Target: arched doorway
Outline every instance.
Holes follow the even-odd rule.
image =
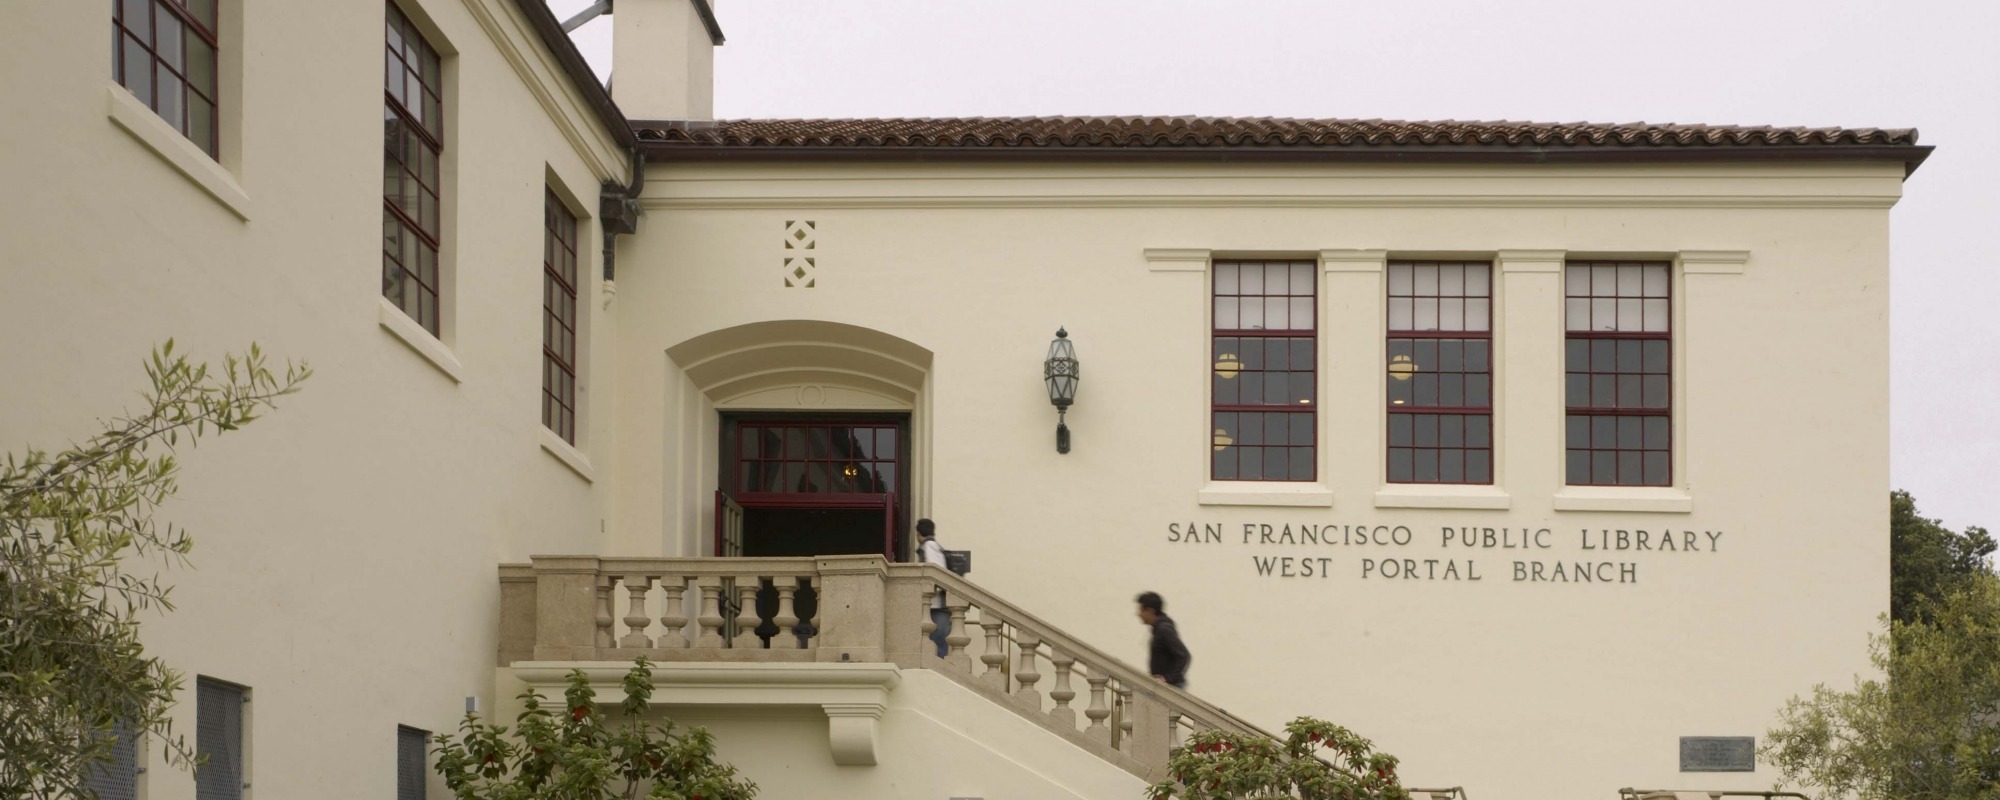
[[[708,400],[719,437],[714,453],[714,531],[710,553],[725,556],[788,556],[881,553],[895,561],[908,557],[912,499],[921,489],[921,404],[933,354],[912,342],[872,329],[827,321],[787,320],[748,324],[706,333],[668,349],[668,354]]]

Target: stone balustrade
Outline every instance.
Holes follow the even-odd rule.
[[[890,564],[878,556],[831,556],[812,558],[633,558],[537,556],[531,564],[501,566],[502,612],[499,663],[627,661],[642,655],[655,662],[864,662],[935,671],[1149,781],[1163,777],[1171,748],[1199,730],[1222,729],[1253,735],[1269,734],[1100,651],[952,573],[927,564]],[[928,608],[941,591],[953,623],[946,657],[937,657]]]

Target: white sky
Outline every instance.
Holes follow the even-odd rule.
[[[1529,0],[1371,0],[717,0],[716,12],[728,41],[717,53],[716,110],[722,118],[1025,115],[1178,115],[1716,123],[1917,128],[1937,153],[1905,185],[1906,198],[1893,210],[1892,471],[1894,485],[1914,492],[1922,510],[1954,527],[2000,523],[2000,214],[2000,3],[1918,0],[1676,0],[1652,4]],[[611,21],[600,17],[574,36],[601,75],[610,68]],[[549,0],[562,18],[591,0]]]

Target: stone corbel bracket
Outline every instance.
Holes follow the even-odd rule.
[[[900,668],[887,663],[653,663],[653,706],[719,706],[779,708],[818,707],[827,715],[831,756],[837,766],[870,766],[878,764],[878,723],[888,705],[888,694],[900,681]],[[629,662],[517,662],[511,667],[516,677],[544,698],[561,698],[572,669],[583,669],[601,706],[615,707],[624,698],[622,680],[631,667]]]

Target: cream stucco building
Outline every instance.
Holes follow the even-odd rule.
[[[534,0],[403,0],[275,6],[239,0],[22,4],[0,29],[1,164],[10,187],[0,333],[13,343],[0,396],[0,441],[49,445],[85,435],[131,399],[139,357],[164,338],[211,356],[254,342],[318,370],[306,390],[249,431],[192,452],[170,518],[196,532],[195,570],[173,574],[180,611],[145,623],[149,647],[204,683],[175,712],[192,732],[213,698],[242,699],[200,797],[400,796],[399,740],[455,728],[469,698],[503,715],[522,686],[552,687],[577,664],[607,681],[641,652],[659,661],[663,712],[708,725],[767,797],[1137,798],[1175,737],[1202,727],[1273,728],[1302,713],[1349,725],[1404,761],[1404,782],[1490,798],[1613,797],[1620,787],[1769,788],[1772,770],[1731,771],[1789,695],[1866,670],[1865,640],[1887,603],[1888,211],[1927,151],[1910,131],[1234,119],[712,120],[711,62],[723,34],[705,0],[623,0],[616,9],[615,95],[598,85],[547,9]],[[1150,682],[1132,596],[1160,590],[1194,654],[1189,693]],[[1063,453],[1042,371],[1058,327],[1082,364]],[[977,557],[967,578],[908,562],[917,517]],[[151,800],[197,797],[189,774],[150,768],[128,785]],[[925,600],[942,585],[956,626],[945,659],[930,651]]]

